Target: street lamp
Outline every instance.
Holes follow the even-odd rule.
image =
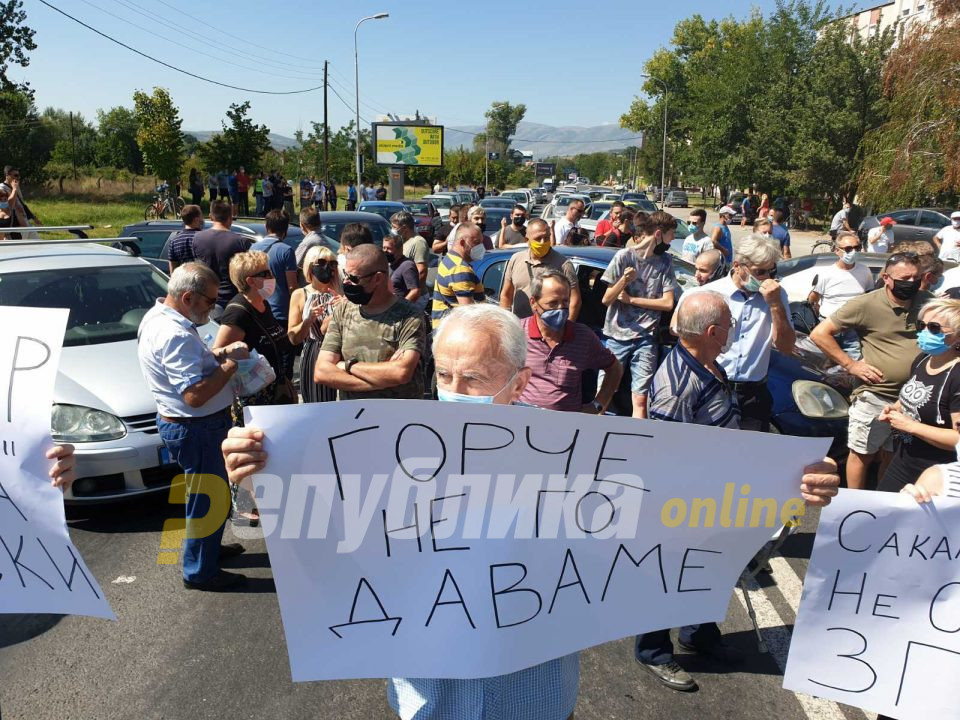
[[[356,125],[355,129],[356,153],[356,175],[357,179],[356,184],[357,193],[361,193],[361,166],[360,133],[359,98],[359,75],[357,33],[361,24],[368,20],[377,20],[389,17],[389,13],[383,12],[370,16],[364,17],[357,22],[355,29],[355,79],[356,101]],[[358,200],[363,201],[362,196]]]
[[[646,74],[639,75],[659,84],[663,90],[663,101],[664,107],[663,130],[662,164],[661,175],[661,208],[662,210],[666,194],[665,187],[665,178],[666,160],[667,138],[667,86],[662,80]]]

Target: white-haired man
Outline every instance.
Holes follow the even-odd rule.
[[[579,684],[579,655],[575,653],[509,675],[470,680],[444,679],[391,679],[388,688],[388,701],[401,718],[421,720],[564,720],[571,717],[577,699]],[[531,376],[531,369],[527,365],[527,340],[517,318],[506,310],[490,304],[456,306],[445,317],[434,334],[434,351],[438,396],[441,401],[477,401],[478,397],[492,404],[515,404],[521,396]],[[263,449],[263,433],[258,428],[234,428],[223,445],[224,460],[232,482],[239,482],[264,468],[267,457]],[[801,482],[801,491],[805,500],[812,505],[826,505],[835,493],[840,480],[833,469],[818,464],[805,469]]]
[[[718,359],[736,393],[741,414],[743,428],[765,431],[769,429],[772,401],[766,382],[772,349],[789,356],[797,339],[790,318],[788,296],[776,279],[780,252],[775,242],[752,235],[740,242],[734,255],[733,269],[727,277],[688,291],[681,297],[679,307],[690,295],[703,290],[714,290],[727,298],[736,327],[730,346]],[[676,312],[671,327],[676,328]]]
[[[247,345],[239,341],[211,352],[199,335],[196,326],[206,324],[217,301],[219,281],[217,274],[202,262],[189,262],[175,268],[168,283],[168,294],[147,312],[140,324],[138,351],[142,371],[158,407],[157,425],[161,437],[173,460],[183,468],[187,489],[186,518],[188,539],[184,543],[182,569],[184,586],[189,589],[224,590],[242,583],[245,576],[220,571],[219,558],[243,553],[243,545],[220,546],[226,515],[221,518],[208,518],[214,506],[211,498],[220,488],[209,485],[208,477],[225,479],[226,471],[218,448],[232,424],[229,410],[234,397],[230,381],[237,368],[236,361],[248,357]],[[227,494],[227,485],[222,483],[222,491]]]

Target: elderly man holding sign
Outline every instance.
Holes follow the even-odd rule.
[[[449,718],[480,720],[507,718],[515,720],[564,720],[570,716],[576,703],[579,681],[579,661],[577,652],[508,674],[478,679],[392,679],[389,688],[389,701],[400,717],[419,720]],[[453,308],[438,329],[434,342],[438,394],[441,401],[506,405],[518,403],[532,373],[526,365],[526,338],[515,316],[498,307],[479,304]],[[262,470],[267,459],[261,430],[249,427],[233,429],[222,446],[230,482],[239,482]],[[840,478],[819,464],[807,469],[801,481],[803,498],[811,505],[826,505],[835,493]]]

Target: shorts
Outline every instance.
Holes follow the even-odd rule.
[[[625,368],[629,368],[631,376],[631,391],[633,395],[646,397],[653,377],[656,371],[658,362],[658,343],[652,334],[643,333],[634,340],[619,340],[612,338],[606,338],[606,346],[616,357]]]
[[[883,423],[876,419],[884,407],[892,402],[879,397],[867,390],[857,395],[853,400],[849,409],[848,442],[848,448],[859,455],[872,455],[880,450],[893,451],[892,429],[889,423]]]

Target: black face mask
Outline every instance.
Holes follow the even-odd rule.
[[[524,222],[524,218],[522,217],[513,217],[512,220],[513,224],[518,227],[523,226]]]
[[[669,245],[665,244],[657,244],[653,250],[653,253],[658,256],[661,256],[665,254],[669,247]]]
[[[348,301],[361,306],[367,305],[373,297],[373,293],[369,292],[359,285],[355,284],[345,283],[343,287],[344,294]]]
[[[385,255],[388,261],[389,265],[393,266],[395,263],[396,259],[395,255],[391,252],[386,252]]]
[[[914,298],[920,290],[921,280],[894,280],[893,287],[891,292],[897,299],[906,301]]]
[[[482,222],[477,226],[479,227],[481,231],[484,231],[486,227],[486,223],[485,222],[486,221]]]
[[[324,283],[329,283],[333,276],[333,269],[327,264],[319,265],[321,264],[315,264],[312,268],[313,277],[319,282]]]

